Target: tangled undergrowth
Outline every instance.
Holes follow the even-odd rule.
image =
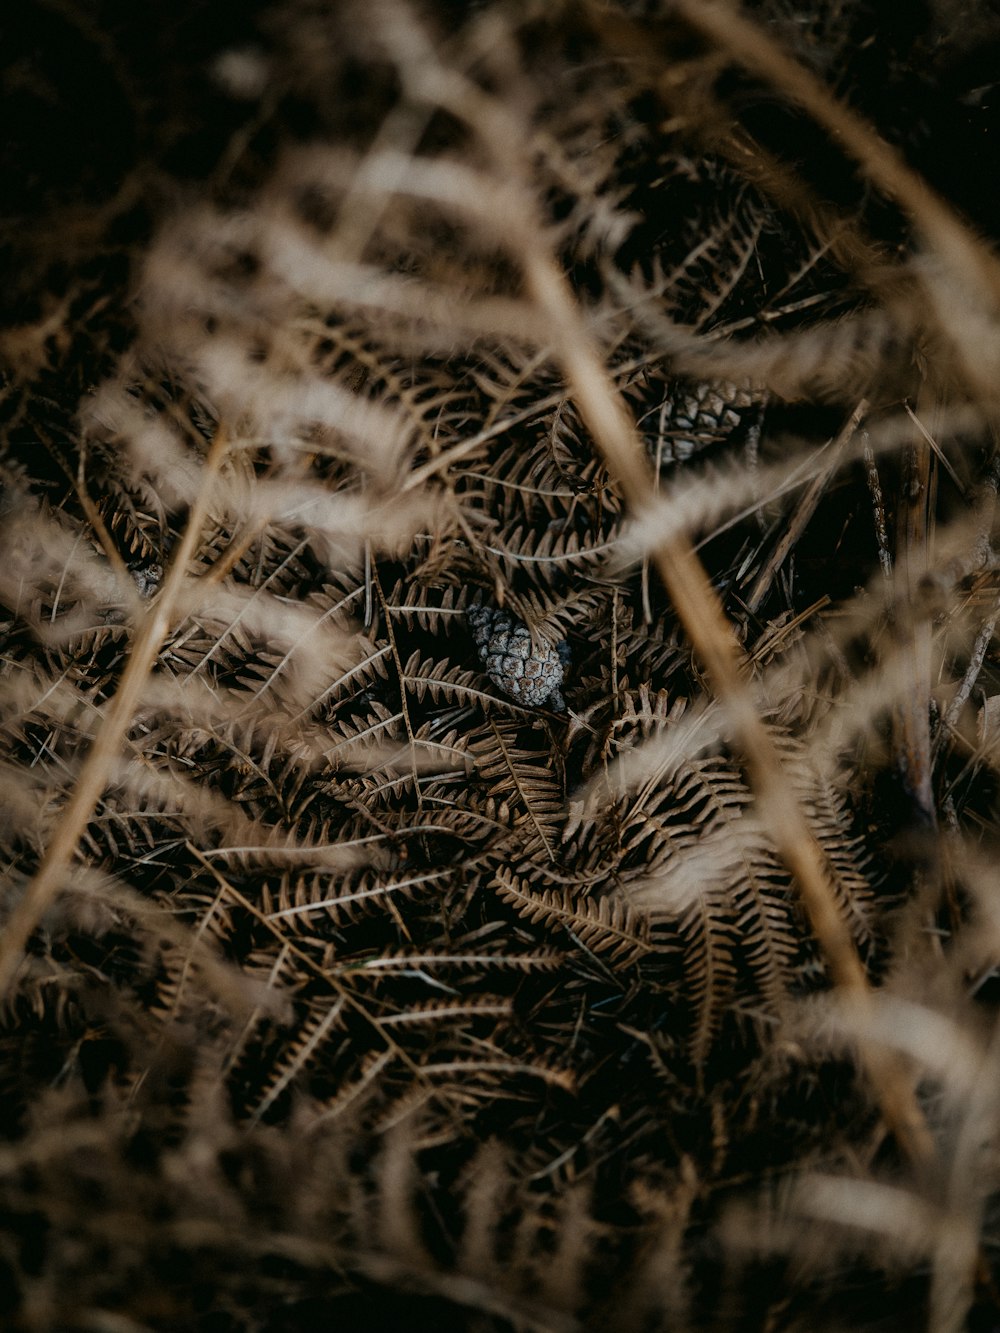
[[[991,65],[1000,30],[990,5],[762,0],[744,12],[706,0],[408,5],[402,0],[132,11],[102,4],[26,7],[8,25],[4,93],[25,133],[7,149],[19,201],[4,219],[2,605],[0,1308],[9,1329],[276,1331],[337,1327],[515,1330],[986,1329],[997,1326],[1000,930],[996,886],[1000,579],[994,549],[1000,332],[999,222],[990,190]]]

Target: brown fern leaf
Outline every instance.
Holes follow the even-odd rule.
[[[625,901],[608,896],[597,899],[557,889],[536,889],[527,878],[506,870],[499,870],[494,877],[493,886],[504,901],[512,905],[518,913],[533,923],[567,933],[594,953],[606,955],[617,966],[626,967],[638,960],[651,947],[642,917],[633,911]]]

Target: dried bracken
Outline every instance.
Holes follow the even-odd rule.
[[[1000,235],[993,199],[960,170],[999,136],[981,52],[1000,48],[988,5],[905,14],[871,0],[632,4],[282,1],[210,24],[193,4],[143,23],[101,0],[51,12],[76,57],[70,72],[41,38],[49,8],[31,5],[10,38],[11,173],[32,160],[21,124],[50,131],[0,239],[16,263],[3,312],[0,736],[4,932],[0,936],[0,1322],[14,1330],[392,1328],[702,1330],[993,1326],[1000,1115],[995,1035],[1000,927],[993,890],[998,752],[995,375],[1000,349],[1000,280],[984,234]]]

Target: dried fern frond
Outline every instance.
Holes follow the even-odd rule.
[[[563,4],[284,0],[209,24],[188,5],[143,27],[103,0],[44,13],[80,55],[71,79],[28,5],[5,79],[17,168],[23,112],[57,116],[76,151],[39,158],[14,214],[0,221],[14,276],[0,316],[0,738],[2,1201],[0,1306],[10,1327],[283,1328],[426,1321],[438,1328],[663,1329],[958,1327],[996,1319],[995,1027],[1000,941],[992,878],[997,793],[996,278],[988,163],[993,48],[962,40],[949,3],[899,14],[865,0]],[[475,630],[484,617],[515,629],[523,663],[548,662],[557,690],[515,699]],[[100,128],[113,110],[133,136],[121,160]],[[970,7],[969,31],[1000,44],[985,6]]]

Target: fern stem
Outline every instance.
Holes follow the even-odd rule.
[[[689,537],[682,533],[662,540],[653,551],[657,569],[694,646],[708,668],[718,696],[725,705],[738,742],[745,754],[758,807],[782,858],[793,877],[836,986],[869,1011],[874,1004],[874,994],[837,902],[821,852],[746,682],[749,671],[744,654]],[[577,310],[569,284],[549,252],[536,243],[521,255],[528,290],[551,322],[556,357],[585,422],[633,512],[641,517],[655,491],[654,478],[628,413]],[[926,1165],[934,1158],[934,1144],[907,1071],[894,1053],[869,1041],[862,1045],[861,1056],[885,1118],[901,1146],[914,1163]]]
[[[207,454],[200,485],[183,534],[160,591],[139,623],[136,637],[116,691],[98,729],[52,839],[36,873],[8,919],[0,939],[0,995],[4,994],[15,976],[31,934],[58,893],[81,836],[98,803],[145,684],[172,623],[191,559],[197,547],[214,490],[214,481],[228,449],[228,434],[220,423]]]
[[[407,92],[418,98],[436,101],[467,121],[496,160],[505,180],[524,182],[520,202],[523,212],[508,239],[521,267],[527,294],[547,323],[552,357],[560,368],[586,426],[637,518],[645,516],[655,495],[655,478],[627,406],[614,384],[564,273],[545,241],[545,231],[533,208],[520,146],[530,140],[516,115],[455,71],[443,68],[426,45],[397,51]],[[756,800],[778,852],[793,877],[835,985],[865,1014],[874,1011],[874,993],[838,905],[821,850],[745,681],[751,669],[689,537],[683,533],[664,538],[653,550],[658,572],[697,653],[703,660],[745,755]],[[954,216],[859,119],[843,112],[851,130],[846,143],[898,188],[892,192],[921,216],[926,236],[935,239],[965,276],[976,271],[987,289],[1000,285],[995,269]],[[728,50],[729,24],[743,61],[768,76],[827,125],[843,110],[816,82],[727,6],[698,6],[676,0],[685,17]],[[862,1040],[860,1055],[884,1117],[902,1149],[915,1164],[928,1167],[936,1157],[933,1139],[915,1095],[913,1080],[895,1052],[870,1040]]]

